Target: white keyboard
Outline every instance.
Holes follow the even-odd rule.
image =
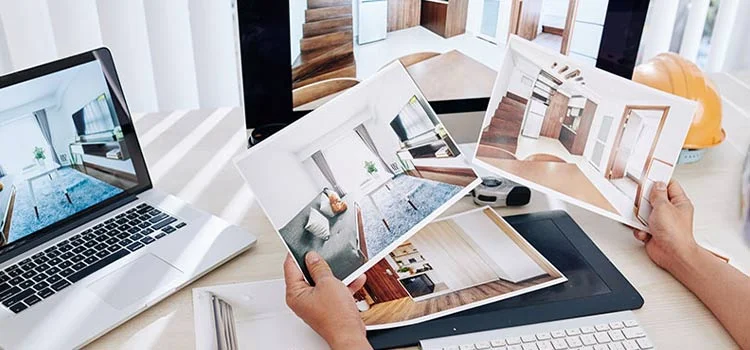
[[[421,341],[420,345],[423,350],[564,350],[570,349],[591,350],[629,350],[654,349],[653,345],[630,311],[621,312],[529,325],[426,340]]]

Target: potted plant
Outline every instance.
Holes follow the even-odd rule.
[[[34,154],[34,158],[39,166],[43,166],[46,158],[45,152],[43,148],[39,147],[35,147],[33,154]]]
[[[375,162],[371,161],[365,161],[364,166],[365,169],[370,176],[374,177],[378,170],[376,166]]]

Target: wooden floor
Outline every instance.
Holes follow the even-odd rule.
[[[590,204],[615,214],[620,214],[617,210],[575,164],[550,162],[538,162],[498,159],[490,158],[479,156],[478,159],[501,170],[548,188],[573,198]]]
[[[415,177],[451,184],[458,186],[465,187],[471,184],[477,177],[473,170],[469,168],[444,168],[422,167],[416,167],[416,170],[407,172],[408,175]]]
[[[388,302],[373,305],[370,310],[361,313],[365,325],[375,325],[406,321],[425,316],[438,312],[445,311],[468,304],[500,296],[515,291],[553,280],[552,276],[546,275],[516,284],[500,280],[454,292],[422,301],[416,302],[409,298],[403,298]]]

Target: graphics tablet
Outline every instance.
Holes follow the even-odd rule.
[[[388,330],[368,332],[368,338],[373,347],[377,349],[410,346],[415,345],[422,339],[433,338],[557,320],[640,308],[643,304],[643,298],[565,211],[546,212],[504,217],[514,228],[568,278],[568,282],[510,299],[472,309],[449,316],[415,325]]]

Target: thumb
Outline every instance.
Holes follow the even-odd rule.
[[[314,282],[317,284],[317,282],[325,278],[333,277],[335,278],[329,266],[321,256],[317,252],[311,251],[305,255],[305,261],[309,272]]]
[[[653,208],[657,207],[664,204],[669,203],[669,200],[667,190],[667,185],[662,182],[656,182],[652,187],[649,197],[649,200]]]

